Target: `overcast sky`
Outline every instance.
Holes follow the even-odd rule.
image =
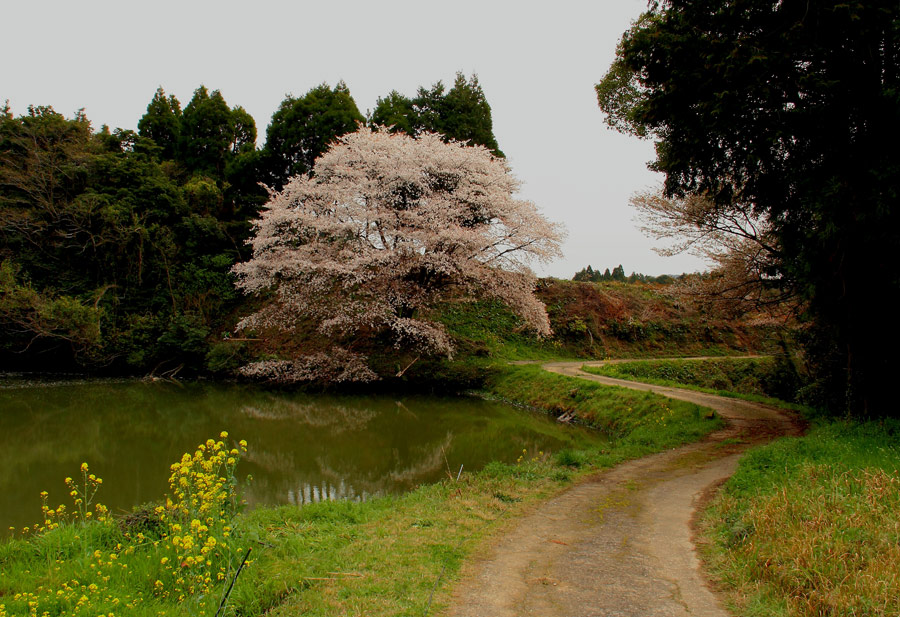
[[[15,115],[24,114],[29,104],[50,105],[68,117],[82,107],[93,124],[133,129],[159,85],[186,105],[198,84],[220,90],[230,106],[241,105],[255,118],[261,140],[273,112],[288,92],[300,96],[319,83],[344,80],[362,113],[374,108],[376,99],[394,89],[409,96],[439,80],[451,85],[457,71],[477,75],[492,109],[495,134],[523,188],[521,197],[533,200],[548,218],[563,223],[568,231],[563,258],[535,270],[540,274],[568,278],[588,264],[601,269],[623,264],[627,273],[663,274],[704,269],[704,263],[693,256],[661,257],[653,253],[654,242],[642,235],[627,200],[633,192],[657,185],[661,179],[647,170],[646,163],[653,158],[653,144],[607,130],[592,88],[612,61],[619,36],[646,7],[646,0],[557,1],[532,3],[488,0],[426,1],[211,1],[45,0],[41,2],[3,2],[0,42],[0,101],[8,99]]]

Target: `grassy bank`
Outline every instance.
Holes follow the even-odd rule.
[[[538,500],[545,498],[595,469],[694,439],[716,428],[721,423],[693,405],[671,402],[661,397],[596,385],[542,372],[537,366],[499,368],[492,378],[488,393],[520,404],[573,415],[585,423],[608,430],[612,439],[588,450],[547,453],[513,464],[494,463],[478,473],[466,473],[397,497],[380,498],[363,503],[329,502],[306,506],[259,509],[213,525],[201,522],[189,544],[209,546],[212,533],[199,528],[218,529],[214,546],[225,544],[230,550],[203,554],[221,555],[205,566],[198,558],[188,563],[182,547],[193,519],[161,521],[152,510],[126,524],[120,521],[72,521],[0,544],[0,615],[169,615],[213,615],[241,554],[252,547],[252,564],[238,577],[226,615],[434,615],[448,603],[449,591],[463,561],[474,553],[486,538]],[[203,574],[192,590],[184,576],[188,571]],[[55,591],[67,587],[72,590],[60,596]],[[180,593],[171,593],[180,577]]]
[[[454,304],[442,307],[437,318],[448,330],[458,344],[461,355],[486,356],[511,359],[672,357],[698,355],[721,356],[752,353],[775,353],[784,330],[773,326],[761,325],[750,316],[736,320],[684,307],[668,294],[664,286],[641,284],[603,283],[586,283],[542,278],[535,295],[546,305],[553,333],[549,338],[537,339],[526,329],[518,318],[500,303],[487,301]]]
[[[672,447],[696,440],[722,425],[721,420],[706,417],[706,412],[695,405],[662,397],[656,394],[606,386],[545,371],[538,365],[513,366],[490,378],[487,389],[491,394],[514,403],[548,411],[557,416],[566,416],[615,437],[619,447],[636,448],[646,445],[655,449]],[[636,451],[629,458],[642,455]]]
[[[681,359],[649,360],[615,363],[599,366],[583,366],[583,370],[589,373],[659,385],[685,388],[723,396],[770,404],[800,411],[807,409],[791,400],[796,392],[799,380],[793,367],[780,358],[765,356],[756,358]]]
[[[704,515],[702,526],[705,539],[704,556],[712,572],[729,594],[737,614],[751,616],[900,616],[900,484],[900,422],[864,423],[824,421],[816,423],[805,437],[781,440],[749,453]]]

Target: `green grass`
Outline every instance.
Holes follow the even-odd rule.
[[[703,517],[704,555],[712,573],[728,591],[739,616],[884,616],[900,614],[900,458],[900,421],[862,423],[821,420],[802,438],[783,439],[748,453]]]
[[[585,372],[622,379],[672,387],[677,387],[772,405],[801,412],[810,411],[807,407],[785,399],[796,390],[797,378],[789,376],[785,377],[779,371],[781,365],[772,357],[746,358],[724,358],[718,359],[652,359],[608,364],[603,366],[582,366]]]
[[[329,502],[296,508],[259,509],[247,515],[243,527],[261,547],[258,561],[238,585],[232,605],[240,615],[287,615],[324,616],[353,614],[376,615],[424,615],[432,589],[438,586],[431,610],[432,615],[447,603],[449,584],[456,577],[465,557],[471,554],[480,541],[535,500],[552,493],[570,481],[572,475],[543,459],[514,465],[493,464],[476,474],[464,473],[458,481],[450,480],[426,486],[398,497],[376,499],[363,503]]]
[[[464,474],[458,483],[450,479],[398,497],[379,499],[360,504],[328,503],[308,507],[257,510],[247,517],[247,524],[265,548],[252,573],[243,581],[235,606],[242,607],[240,614],[295,615],[424,615],[432,589],[438,582],[430,615],[436,613],[449,602],[449,590],[464,560],[491,534],[533,502],[550,495],[585,473],[701,437],[721,425],[721,420],[706,418],[705,412],[692,404],[673,403],[661,397],[601,386],[545,372],[535,365],[503,368],[492,379],[487,393],[520,404],[550,410],[571,412],[586,424],[610,430],[615,436],[608,442],[588,450],[567,450],[511,465],[495,463],[478,473]]]
[[[463,303],[449,304],[441,308],[439,320],[452,335],[459,349],[457,355],[464,359],[490,358],[494,360],[517,360],[521,359],[540,360],[557,359],[574,355],[561,341],[555,339],[539,338],[526,328],[522,320],[501,303],[496,301],[480,301]]]
[[[651,393],[606,386],[545,371],[538,365],[512,366],[489,380],[488,388],[491,393],[511,402],[549,411],[557,416],[572,415],[580,422],[622,440],[638,443],[643,440],[658,446],[663,433],[669,440],[662,447],[669,447],[695,440],[721,425],[721,421],[709,421],[696,405],[670,399]],[[665,429],[660,434],[656,429]]]
[[[554,494],[588,472],[702,437],[722,424],[697,407],[653,395],[606,387],[548,373],[535,366],[497,367],[486,393],[520,404],[575,416],[580,422],[609,431],[611,439],[586,449],[541,453],[534,459],[512,464],[492,463],[479,472],[424,486],[402,496],[373,499],[365,503],[329,502],[299,507],[262,508],[240,516],[235,531],[242,547],[253,547],[254,563],[238,578],[227,615],[367,615],[372,616],[437,614],[449,603],[451,586],[464,562],[493,534],[535,502]],[[96,543],[103,552],[120,541],[115,530],[104,531],[109,537],[84,541],[86,527],[72,526],[39,536],[0,542],[0,616],[27,614],[22,594],[55,584],[60,580],[84,580]],[[181,603],[157,599],[145,591],[134,609],[113,611],[116,615],[212,615],[220,593],[204,598],[190,597]],[[90,597],[82,613],[66,607],[50,610],[50,615],[106,614],[112,608]],[[121,551],[117,559],[131,570],[147,569],[148,579],[154,566]],[[112,578],[109,589],[100,589],[97,595],[111,598],[135,593]]]

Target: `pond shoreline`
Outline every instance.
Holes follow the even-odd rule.
[[[299,504],[332,499],[362,500],[412,489],[419,484],[440,480],[449,466],[474,471],[495,460],[512,463],[525,451],[530,458],[540,452],[582,447],[602,437],[579,428],[556,424],[545,414],[532,414],[499,401],[470,396],[318,394],[273,389],[254,384],[201,381],[152,381],[129,379],[35,379],[31,376],[0,380],[0,458],[5,472],[0,475],[0,527],[32,525],[40,516],[39,492],[49,491],[52,504],[66,501],[61,479],[74,475],[81,463],[86,461],[106,482],[98,497],[116,513],[161,500],[167,492],[167,467],[189,449],[223,430],[251,444],[238,472],[240,480],[250,474],[256,479],[244,490],[251,505]]]
[[[567,379],[541,372],[537,367],[508,367],[489,387],[490,391],[536,408],[582,409],[585,421],[596,427],[614,429],[616,442],[586,449],[568,449],[556,453],[551,461],[545,452],[528,453],[515,464],[492,464],[476,474],[465,470],[460,478],[424,485],[402,496],[379,498],[366,503],[326,502],[295,508],[263,508],[243,515],[240,528],[263,543],[256,563],[242,575],[233,599],[255,615],[278,606],[272,614],[302,609],[307,615],[341,613],[333,582],[315,582],[314,578],[336,578],[328,572],[361,572],[365,576],[342,579],[338,586],[356,602],[371,602],[373,615],[399,613],[401,598],[406,610],[422,611],[441,570],[447,573],[436,593],[434,609],[447,603],[447,583],[456,577],[463,557],[472,553],[491,532],[535,501],[555,493],[593,469],[611,466],[620,461],[670,447],[713,430],[718,424],[691,407],[679,407],[674,416],[664,399],[626,394],[615,390],[578,386],[579,395],[572,397],[573,385]],[[641,422],[625,422],[626,410],[647,420],[660,419],[652,432],[641,428]],[[287,575],[295,580],[276,592],[272,586]],[[171,614],[182,614],[182,605],[162,603]],[[301,551],[295,543],[314,542]],[[307,529],[300,537],[289,529]],[[297,575],[310,582],[297,586]],[[6,553],[18,553],[7,545]],[[555,396],[554,406],[545,404]]]

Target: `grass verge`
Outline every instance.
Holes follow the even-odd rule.
[[[800,412],[809,412],[809,407],[785,400],[796,388],[796,377],[774,357],[765,356],[757,358],[683,359],[645,360],[607,364],[602,366],[582,366],[584,372],[616,378],[665,386],[683,388],[722,396],[767,404]]]
[[[513,464],[492,463],[481,471],[421,487],[405,495],[375,499],[364,503],[329,502],[299,507],[263,508],[239,516],[230,532],[234,546],[254,548],[254,563],[238,578],[225,615],[436,615],[447,605],[451,586],[462,564],[487,537],[536,502],[555,493],[588,472],[699,438],[722,424],[694,405],[546,373],[536,366],[502,367],[493,376],[487,392],[519,404],[569,414],[585,423],[609,431],[611,439],[584,450],[549,453]],[[138,600],[128,586],[127,570],[160,569],[159,559],[139,565],[146,548],[127,544],[115,528],[74,522],[44,533],[0,543],[0,615],[30,615],[33,594],[65,585],[84,590],[57,604],[45,604],[48,615],[214,615],[225,582],[202,594],[155,594],[151,581]],[[105,582],[101,574],[91,591],[93,555],[97,552],[116,574]],[[115,604],[116,597],[131,595],[129,610]]]
[[[748,453],[702,517],[703,556],[715,578],[727,589],[737,614],[749,616],[900,616],[900,453],[898,421],[858,423],[819,420],[805,437],[780,440]]]

